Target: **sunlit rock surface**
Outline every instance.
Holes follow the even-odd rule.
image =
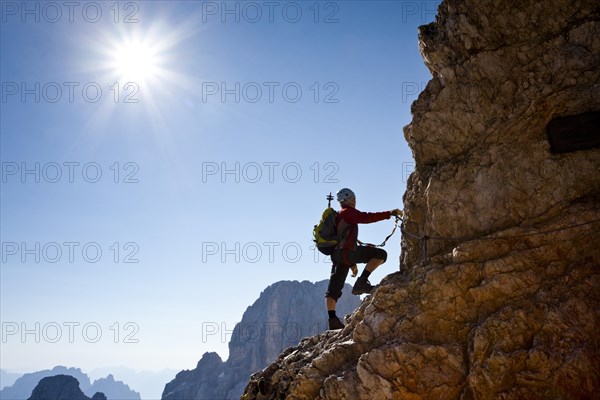
[[[420,50],[433,77],[412,107],[413,121],[403,130],[417,163],[404,196],[405,218],[400,272],[388,276],[352,316],[351,324],[343,330],[311,337],[280,355],[278,360],[251,378],[244,395],[248,399],[600,399],[600,148],[557,154],[551,153],[545,126],[554,118],[600,110],[600,3],[596,1],[540,1],[443,0],[435,22],[419,29]]]

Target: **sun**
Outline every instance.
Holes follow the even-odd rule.
[[[145,82],[156,76],[158,72],[158,56],[156,48],[149,43],[138,40],[131,40],[116,46],[113,56],[112,66],[117,75],[124,81],[139,82]]]
[[[186,40],[195,36],[197,31],[191,23],[196,21],[191,18],[190,22],[185,22],[174,28],[157,21],[143,30],[137,27],[130,29],[118,28],[116,32],[102,32],[81,44],[93,54],[82,62],[83,67],[108,85],[117,104],[123,101],[137,103],[139,99],[145,109],[155,111],[156,104],[173,98],[171,96],[189,87],[193,77],[182,71],[181,65],[178,61],[183,54],[187,54]]]

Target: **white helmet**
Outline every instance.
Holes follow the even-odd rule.
[[[336,194],[338,202],[342,202],[355,198],[355,194],[352,190],[347,188],[344,188],[340,190]]]

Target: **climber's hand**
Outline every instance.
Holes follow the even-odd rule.
[[[394,209],[390,211],[391,215],[394,216],[402,217],[403,215],[403,214],[402,210],[398,209]]]
[[[358,273],[358,269],[356,264],[355,264],[350,267],[350,268],[352,272],[351,277],[356,277]]]

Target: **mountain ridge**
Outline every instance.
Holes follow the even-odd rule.
[[[132,389],[124,382],[115,380],[113,375],[109,374],[106,378],[101,378],[96,380],[92,383],[89,377],[79,368],[60,366],[56,366],[49,370],[43,370],[24,374],[15,381],[13,385],[6,387],[0,391],[0,399],[11,400],[24,400],[29,398],[32,392],[42,379],[53,376],[61,375],[73,377],[78,382],[77,386],[87,396],[92,397],[94,393],[101,391],[111,399],[128,400],[140,400],[140,394]],[[99,386],[104,390],[98,390]],[[71,385],[67,381],[66,385]]]

